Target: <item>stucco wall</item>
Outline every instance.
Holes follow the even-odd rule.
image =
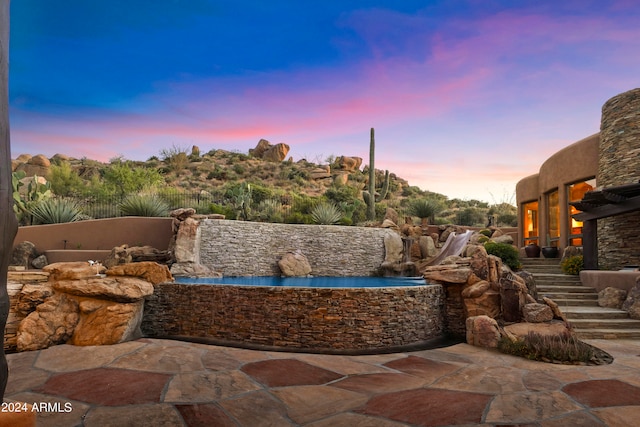
[[[277,262],[287,252],[299,250],[307,257],[312,268],[312,275],[321,276],[368,276],[376,274],[385,257],[384,236],[396,234],[390,230],[377,228],[334,226],[280,224],[221,220],[203,220],[201,224],[200,260],[202,264],[222,273],[226,276],[268,276],[281,274]]]
[[[315,352],[371,352],[424,343],[443,336],[443,290],[441,285],[388,288],[357,288],[353,289],[270,287],[221,285],[192,285],[165,283],[156,286],[154,294],[146,298],[142,329],[144,336],[155,337],[193,338],[224,345],[278,347]]]
[[[516,198],[518,206],[519,224],[518,239],[519,245],[523,244],[523,232],[522,228],[523,220],[522,203],[534,201],[539,201],[539,235],[541,239],[540,245],[545,245],[548,231],[547,202],[545,194],[557,189],[559,198],[560,212],[560,237],[558,246],[562,249],[567,246],[569,231],[569,223],[567,185],[595,177],[598,171],[598,161],[600,134],[595,134],[576,142],[560,150],[547,159],[540,167],[539,173],[525,177],[516,184]]]
[[[123,217],[82,221],[70,223],[30,226],[20,227],[14,241],[14,245],[24,241],[29,241],[35,244],[38,252],[55,249],[64,249],[66,239],[66,249],[75,250],[110,250],[114,247],[124,244],[131,246],[148,245],[160,250],[167,250],[172,234],[172,218]]]

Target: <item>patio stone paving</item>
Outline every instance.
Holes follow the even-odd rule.
[[[587,342],[610,353],[615,359],[610,366],[572,366],[540,363],[462,344],[436,349],[402,353],[352,356],[260,351],[158,339],[141,339],[133,342],[101,347],[56,346],[49,349],[8,355],[10,374],[5,399],[45,405],[37,415],[39,427],[171,426],[246,427],[276,426],[334,427],[481,426],[556,427],[573,426],[598,427],[626,427],[637,424],[640,417],[640,340],[591,340]]]

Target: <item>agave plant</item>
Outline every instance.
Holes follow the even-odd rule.
[[[29,212],[32,218],[34,224],[52,224],[74,222],[89,218],[81,212],[81,209],[77,202],[71,199],[59,198],[49,198],[41,201],[34,206]]]
[[[343,212],[333,203],[324,202],[315,205],[311,212],[311,216],[313,220],[316,224],[326,225],[335,224],[339,222],[343,216]]]
[[[122,215],[127,216],[162,217],[167,216],[170,208],[166,202],[155,194],[133,194],[128,196],[120,203],[119,208]]]

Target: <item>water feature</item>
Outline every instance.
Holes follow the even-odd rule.
[[[298,287],[325,288],[376,288],[410,286],[423,286],[427,284],[422,277],[351,277],[347,276],[335,277],[327,277],[323,276],[315,277],[289,277],[267,276],[241,276],[237,277],[199,278],[176,277],[176,283],[185,284],[196,284],[254,286]]]

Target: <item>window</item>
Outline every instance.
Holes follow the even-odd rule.
[[[568,244],[572,246],[582,246],[582,222],[572,218],[572,215],[581,212],[573,206],[569,204],[568,208],[569,216],[569,229]],[[596,186],[596,181],[594,177],[593,179],[578,182],[567,186],[568,201],[573,202],[581,200],[584,196],[586,192],[593,190]]]
[[[538,201],[531,201],[533,202],[524,203],[522,207],[523,219],[523,226],[524,246],[532,243],[540,245],[539,239],[538,228]]]
[[[560,220],[559,197],[558,189],[547,194],[547,205],[548,233],[546,237],[545,246],[553,246],[557,247],[560,234]]]

